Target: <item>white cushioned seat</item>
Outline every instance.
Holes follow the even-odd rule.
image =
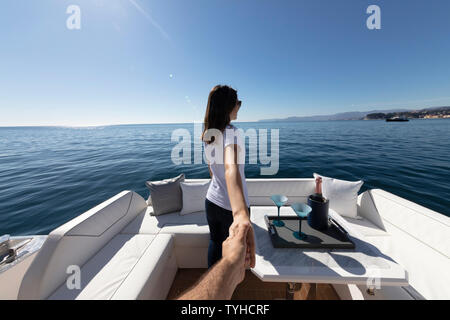
[[[175,246],[180,247],[207,247],[209,244],[210,234],[208,225],[187,224],[181,225],[173,224],[175,225],[167,224],[161,230],[159,234],[173,234],[175,241]]]
[[[389,256],[406,269],[408,273],[408,279],[410,286],[399,288],[382,288],[376,291],[376,296],[366,296],[364,288],[360,288],[363,299],[390,299],[394,298],[399,299],[449,299],[450,291],[447,285],[450,281],[450,235],[450,219],[445,216],[407,200],[380,189],[367,190],[358,197],[358,214],[377,226],[388,234],[388,236],[381,236],[373,232],[373,227],[358,227],[369,235],[365,236],[364,240],[377,247],[380,251]]]
[[[68,289],[66,283],[62,284],[49,298],[58,300],[75,299],[87,300],[128,299],[164,299],[169,290],[177,269],[173,252],[174,243],[172,235],[128,235],[120,234],[115,237],[86,263],[81,268],[81,289]]]
[[[175,252],[178,268],[207,268],[207,256],[210,236],[209,227],[208,225],[187,224],[183,225],[171,225],[167,224],[160,231],[159,235],[166,234],[174,235]]]
[[[51,232],[25,274],[20,287],[18,297],[20,299],[46,299],[58,288],[66,282],[68,276],[67,268],[74,265],[81,267],[92,257],[104,247],[130,222],[140,213],[146,212],[147,202],[137,193],[130,191],[124,191],[64,224]]]
[[[383,220],[385,229],[388,230],[393,226],[407,233],[411,236],[443,255],[450,257],[450,219],[446,216],[435,212],[412,202],[380,189],[369,190],[374,203]]]
[[[383,190],[376,189],[368,191],[385,230],[391,235],[392,239],[389,250],[387,253],[408,271],[408,280],[412,288],[418,292],[426,299],[450,299],[450,289],[448,285],[450,281],[450,241],[450,218]]]
[[[158,216],[152,216],[153,209],[150,205],[145,212],[142,212],[121,231],[121,233],[126,234],[158,234],[162,228],[166,225],[183,225],[188,224],[194,226],[202,226],[207,225],[207,221],[205,212],[199,212],[183,215],[181,215],[177,212],[162,215]]]
[[[389,234],[385,231],[378,227],[367,219],[363,218],[358,218],[358,219],[347,217],[343,217],[348,223],[351,227],[359,231],[362,235],[366,237],[385,236],[389,236]]]
[[[205,212],[199,212],[181,215],[177,212],[173,213],[156,216],[151,215],[153,209],[150,205],[146,211],[140,214],[120,232],[123,234],[146,234],[153,235],[160,234],[173,235],[174,238],[176,262],[179,268],[207,268],[207,252],[210,238],[210,234]]]

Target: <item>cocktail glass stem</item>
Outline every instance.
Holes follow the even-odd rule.
[[[284,226],[284,222],[280,219],[280,206],[277,205],[278,213],[277,219],[274,221],[274,225],[279,227],[283,227]]]
[[[303,240],[307,238],[306,234],[302,233],[301,230],[302,219],[299,219],[299,224],[298,233],[297,231],[293,233],[294,237],[300,240]]]

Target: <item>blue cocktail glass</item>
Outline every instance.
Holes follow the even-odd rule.
[[[306,204],[302,203],[295,203],[291,205],[291,206],[294,211],[300,219],[299,220],[299,229],[298,233],[297,231],[293,233],[294,237],[300,240],[304,240],[307,236],[305,233],[301,232],[301,229],[302,219],[307,217],[308,215],[312,210],[312,208]]]
[[[276,226],[281,227],[285,225],[283,221],[280,220],[280,207],[284,205],[288,200],[288,198],[286,196],[282,195],[272,195],[270,199],[274,202],[278,209],[278,219],[276,220],[274,220],[273,224]]]

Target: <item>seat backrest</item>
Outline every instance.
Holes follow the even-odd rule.
[[[412,202],[380,189],[374,189],[365,192],[359,196],[358,214],[367,218],[387,232],[391,237],[389,248],[387,253],[407,270],[410,285],[426,299],[450,299],[450,244],[450,218]]]
[[[259,206],[264,206],[273,205],[273,203],[269,196],[276,194],[281,194],[288,197],[288,204],[299,202],[307,202],[307,197],[315,192],[315,182],[314,178],[301,178],[279,179],[270,179],[248,178],[246,180],[250,205]],[[186,183],[205,182],[210,181],[208,179],[186,179]]]
[[[278,194],[284,195],[288,197],[288,205],[297,202],[307,202],[307,197],[315,192],[315,183],[313,178],[308,178],[306,179],[246,179],[247,183],[248,193],[250,205],[261,206],[274,205],[270,197],[271,195]]]
[[[34,260],[27,271],[22,281],[18,296],[19,299],[44,299],[65,282],[68,276],[68,266],[75,266],[81,267],[125,226],[141,212],[146,209],[147,204],[141,196],[131,191],[124,191],[73,219],[51,232]]]

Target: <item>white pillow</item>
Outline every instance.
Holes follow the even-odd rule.
[[[314,173],[314,178],[321,177],[322,179],[322,193],[325,198],[329,199],[329,205],[331,209],[332,209],[341,215],[353,218],[357,218],[357,203],[358,193],[360,189],[363,184],[362,180],[354,182],[336,179],[319,175],[319,174]]]
[[[180,211],[180,215],[184,215],[195,212],[204,211],[205,209],[205,202],[207,191],[209,187],[210,181],[206,182],[192,183],[180,182],[182,193],[182,210]]]

